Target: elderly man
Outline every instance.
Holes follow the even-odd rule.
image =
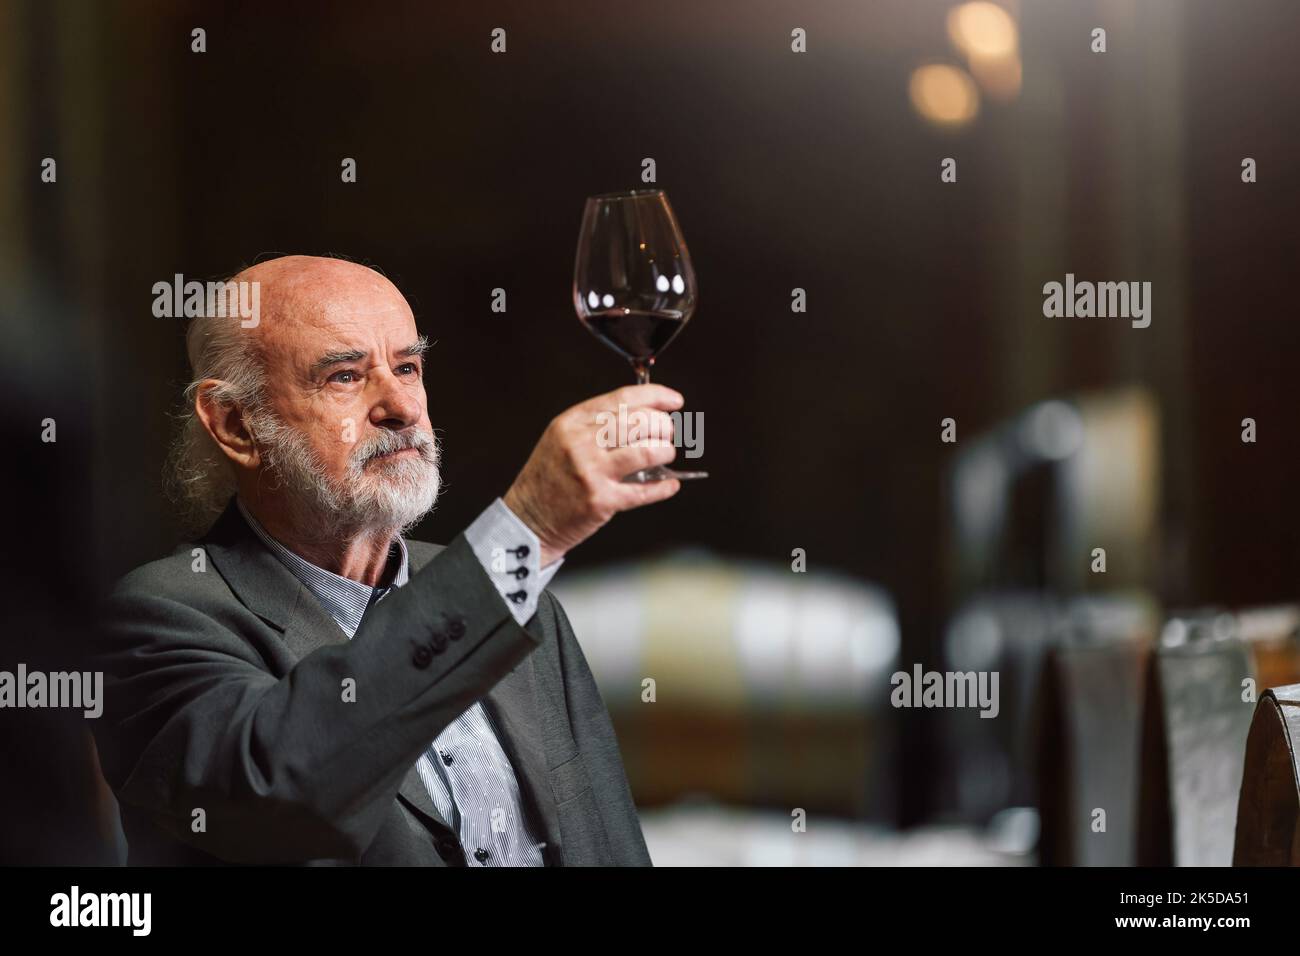
[[[545,587],[566,554],[618,512],[672,497],[680,482],[624,483],[621,476],[675,457],[667,438],[608,448],[598,441],[599,413],[626,404],[667,437],[682,396],[661,386],[634,386],[578,404],[552,420],[511,487],[445,548],[408,540],[402,534],[432,509],[439,489],[439,449],[430,424],[424,380],[424,348],[410,307],[391,282],[368,268],[340,260],[293,256],[256,264],[232,281],[260,283],[259,322],[202,316],[189,331],[192,412],[173,456],[178,487],[200,516],[216,519],[206,536],[130,573],[114,589],[94,651],[95,667],[107,672],[105,714],[95,729],[105,775],[118,796],[132,863],[300,863],[434,865],[646,865],[650,863],[609,717],[562,608]]]

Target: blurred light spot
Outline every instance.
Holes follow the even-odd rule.
[[[1035,457],[1054,461],[1066,458],[1078,451],[1083,441],[1084,426],[1080,414],[1071,404],[1057,400],[1040,403],[1030,408],[1021,419],[1020,430],[1021,443],[1027,452]]]
[[[672,288],[675,293],[682,294],[685,287],[684,281],[681,275],[676,275],[672,281]]]
[[[970,71],[983,91],[996,100],[1010,100],[1018,96],[1022,83],[1022,65],[1018,48],[1018,27],[1012,16],[1000,6],[987,2],[969,2],[950,10],[947,23],[950,39],[968,60]]]
[[[954,497],[956,516],[963,538],[968,541],[984,541],[1004,521],[1006,489],[1010,477],[1007,466],[994,448],[975,446],[962,457],[956,469]]]
[[[860,619],[850,632],[850,649],[853,665],[860,673],[870,674],[892,665],[897,657],[900,641],[896,620],[892,615],[885,613],[883,608],[874,606],[864,609]]]
[[[959,68],[944,64],[930,64],[916,69],[912,75],[909,88],[912,103],[920,115],[927,120],[936,124],[956,126],[969,122],[977,113],[979,97],[975,84],[967,73]]]
[[[598,307],[600,303],[600,297],[593,291],[588,293],[587,301],[590,308],[594,309]]]
[[[986,832],[986,837],[991,848],[1000,852],[1012,854],[1028,854],[1037,846],[1040,829],[1038,810],[1030,807],[1009,807],[997,812],[989,822]]]
[[[971,57],[988,58],[1004,57],[1014,52],[1017,46],[1017,26],[1010,16],[1002,7],[990,2],[969,2],[950,10],[947,22],[948,32],[953,43],[964,53]]]
[[[1236,619],[1233,615],[1226,613],[1221,613],[1214,618],[1211,627],[1212,638],[1216,640],[1227,640],[1236,636],[1237,628]]]
[[[611,308],[614,304],[614,297],[610,294],[605,294],[601,301],[605,308]]]
[[[1018,55],[1013,54],[1004,57],[994,58],[972,58],[970,66],[972,72],[982,88],[994,99],[1003,100],[1010,100],[1018,96],[1022,83],[1022,64]]]
[[[656,280],[656,289],[661,292],[666,292],[669,290],[670,284],[668,277],[664,275],[659,275]]]
[[[1001,628],[996,618],[986,611],[970,611],[959,616],[951,625],[947,637],[947,651],[948,659],[954,669],[961,671],[996,669],[1003,647]]]
[[[1176,647],[1181,646],[1187,642],[1188,634],[1188,628],[1185,621],[1177,618],[1168,621],[1162,629],[1161,642],[1165,647]]]

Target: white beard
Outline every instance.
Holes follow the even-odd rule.
[[[426,431],[396,432],[384,429],[354,446],[343,481],[335,482],[328,478],[319,456],[313,451],[304,435],[269,412],[250,415],[246,421],[261,449],[268,472],[284,483],[296,501],[297,518],[306,523],[312,536],[335,538],[362,534],[384,536],[400,534],[414,526],[433,509],[440,489],[440,449],[436,436]],[[407,448],[416,448],[420,457],[372,461],[375,456]]]

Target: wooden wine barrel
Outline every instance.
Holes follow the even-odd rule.
[[[1256,609],[1241,615],[1241,636],[1250,643],[1255,658],[1257,687],[1267,689],[1256,710],[1247,744],[1241,794],[1239,799],[1234,865],[1300,865],[1300,828],[1296,824],[1296,751],[1300,744],[1295,721],[1300,709],[1300,617],[1300,606],[1289,605]]]
[[[1149,669],[1145,707],[1138,859],[1140,865],[1229,866],[1244,752],[1252,706],[1243,700],[1243,682],[1252,676],[1254,667],[1249,645],[1237,636],[1231,614],[1213,613],[1171,619]]]
[[[1300,866],[1300,683],[1267,689],[1256,707],[1247,742],[1243,777],[1236,821],[1235,840],[1232,863],[1238,866]]]
[[[998,719],[984,719],[968,711],[947,710],[942,714],[939,765],[933,772],[933,785],[951,796],[951,807],[943,808],[962,820],[983,824],[1008,807],[1034,807],[1037,791],[1033,750],[1034,708],[1051,636],[1060,619],[1060,604],[1038,591],[1000,591],[980,594],[963,604],[951,617],[944,635],[944,668],[958,673],[996,671],[1000,675]]]
[[[890,821],[896,813],[896,775],[887,771],[893,758],[895,713],[890,705],[891,675],[898,669],[899,633],[892,605],[882,590],[846,576],[814,571],[799,573],[787,566],[727,561],[699,552],[560,577],[553,587],[572,623],[615,725],[629,780],[640,804],[654,805],[701,794],[729,803],[795,808]]]
[[[1046,656],[1037,723],[1038,802],[1041,824],[1039,861],[1044,865],[1117,866],[1133,865],[1138,817],[1138,773],[1142,718],[1143,684],[1153,642],[1156,619],[1154,604],[1134,597],[1133,612],[1113,620],[1101,619],[1074,625],[1058,635]]]
[[[1232,614],[1215,610],[1170,619],[1151,673],[1144,739],[1143,818],[1138,862],[1153,865],[1229,865],[1233,856],[1233,834],[1243,782],[1242,770],[1257,688],[1300,680],[1300,607],[1287,605],[1245,609]]]

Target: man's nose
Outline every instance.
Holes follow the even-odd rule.
[[[370,421],[374,426],[395,429],[406,428],[419,422],[422,412],[422,406],[417,394],[414,394],[409,384],[403,382],[395,376],[390,375],[383,377],[380,392],[371,410]]]

